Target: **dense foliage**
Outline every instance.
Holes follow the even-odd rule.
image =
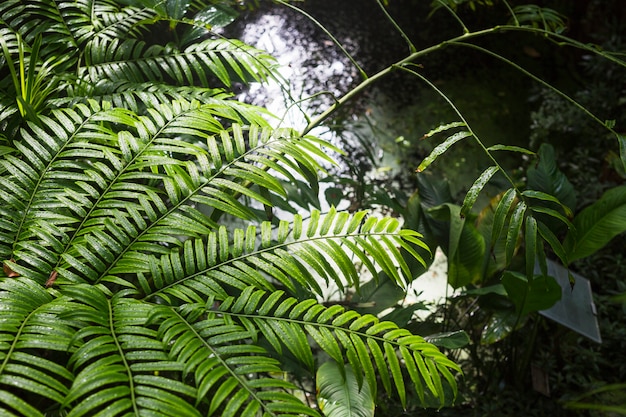
[[[318,364],[318,348],[337,363],[349,362],[359,382],[375,393],[379,385],[405,403],[407,389],[443,403],[456,385],[454,373],[460,369],[432,345],[393,324],[337,307],[326,308],[315,299],[329,280],[340,287],[360,284],[357,262],[376,275],[382,269],[402,288],[411,275],[404,257],[407,253],[421,259],[412,246],[424,246],[416,232],[401,229],[397,219],[377,219],[364,212],[295,214],[289,222],[271,215],[273,205],[292,210],[284,185],[297,181],[314,187],[330,146],[316,138],[287,128],[271,129],[262,109],[232,101],[227,90],[234,82],[261,81],[273,75],[273,58],[236,40],[219,38],[208,30],[237,11],[197,1],[183,11],[179,2],[127,5],[108,0],[66,1],[5,1],[0,8],[3,56],[1,196],[0,249],[5,264],[0,293],[4,315],[1,324],[0,402],[4,415],[48,415],[320,415],[316,409],[303,402]],[[302,388],[282,373],[295,368],[302,373]]]
[[[0,85],[0,251],[4,264],[0,285],[0,410],[7,415],[172,415],[274,416],[285,415],[371,416],[375,412],[392,414],[427,406],[439,408],[456,404],[481,411],[471,397],[483,390],[482,369],[466,371],[465,389],[458,394],[461,367],[438,349],[443,347],[461,363],[460,347],[490,367],[494,356],[482,357],[482,347],[515,340],[540,311],[558,302],[562,289],[547,272],[548,255],[566,266],[596,253],[626,229],[626,187],[613,184],[578,210],[574,188],[557,164],[554,147],[543,143],[537,129],[534,146],[504,143],[488,145],[454,101],[423,71],[417,60],[450,47],[472,50],[501,61],[534,80],[609,135],[616,175],[624,174],[626,143],[618,120],[596,115],[593,103],[561,91],[480,40],[515,33],[535,35],[607,60],[613,67],[625,67],[622,56],[564,36],[565,16],[547,8],[498,2],[437,2],[432,14],[449,13],[462,30],[444,41],[419,50],[390,14],[385,14],[409,45],[409,55],[372,76],[355,64],[363,82],[324,111],[310,116],[306,128],[273,127],[268,110],[235,101],[232,86],[276,78],[276,61],[263,51],[219,35],[219,28],[234,20],[243,4],[234,1],[70,0],[8,0],[0,5],[1,80]],[[309,133],[354,97],[393,71],[415,77],[450,106],[452,118],[421,133],[430,146],[417,168],[417,193],[391,205],[401,217],[376,217],[365,211],[315,210],[320,178],[338,149]],[[415,308],[398,307],[390,313],[376,304],[383,292],[399,300],[409,284],[426,269],[437,246],[448,256],[448,284],[466,292],[446,308],[470,312],[455,316],[455,327],[434,322],[439,334],[423,333],[411,316]],[[457,202],[446,182],[425,176],[451,150],[472,140],[486,163]],[[473,31],[460,12],[464,8],[501,7],[509,23]],[[512,378],[525,372],[530,350],[514,352]],[[499,162],[503,152],[528,162],[522,173]],[[346,302],[320,302],[328,286],[352,297]],[[500,187],[485,205],[482,197],[494,181]],[[389,2],[377,1],[386,13]]]

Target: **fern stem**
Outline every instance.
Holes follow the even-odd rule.
[[[449,44],[475,49],[494,57],[510,65],[525,75],[564,98],[595,121],[617,136],[620,136],[614,129],[610,127],[602,120],[577,101],[559,89],[553,86],[539,77],[512,61],[492,51],[477,45],[469,43],[456,41],[453,41]]]
[[[409,52],[412,53],[416,52],[417,50],[415,46],[407,35],[389,13],[380,0],[375,0],[385,15],[388,20],[400,34],[402,36],[409,47]]]
[[[107,298],[106,301],[109,313],[109,317],[108,318],[111,335],[114,341],[122,362],[126,371],[128,378],[129,389],[133,408],[135,415],[140,415],[139,408],[138,410],[137,405],[133,375],[129,364],[126,358],[125,353],[118,338],[116,334],[115,324],[115,320],[113,316],[113,307],[111,303],[111,299]]]
[[[469,34],[470,32],[469,30],[462,20],[454,10],[445,2],[441,0],[436,0],[441,6],[445,8],[462,27],[464,34]]]
[[[503,2],[510,13],[515,22],[515,26],[520,26],[520,23],[517,17],[517,16],[507,0],[503,0]]]
[[[481,48],[463,41],[497,33],[510,31],[515,32],[526,32],[543,35],[552,39],[558,46],[572,46],[601,56],[621,66],[626,67],[626,61],[620,59],[613,54],[603,52],[589,45],[573,40],[562,35],[539,28],[508,25],[502,25],[473,32],[468,32],[451,39],[413,53],[392,65],[371,76],[346,94],[313,120],[303,131],[303,135],[308,133],[335,112],[340,107],[381,78],[388,74],[395,68],[401,67],[423,56],[450,45],[462,44],[476,48]],[[488,52],[501,59],[505,59],[490,51]],[[527,73],[523,68],[517,66],[522,72]],[[596,117],[595,120],[605,124]],[[513,65],[517,65],[512,62],[507,61]],[[527,75],[536,77],[529,73]],[[545,81],[537,80],[543,83]]]
[[[519,194],[521,193],[517,188],[515,182],[508,174],[490,152],[477,135],[456,105],[452,102],[448,96],[444,93],[428,79],[424,76],[416,71],[409,69],[406,65],[399,68],[416,76],[426,83],[446,101],[463,122],[477,143],[483,151],[504,176],[507,180],[517,192]]]

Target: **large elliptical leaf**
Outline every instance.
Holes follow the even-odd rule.
[[[348,365],[338,364],[332,361],[329,361],[320,366],[316,375],[316,381],[318,396],[318,404],[322,412],[329,417],[374,417],[375,402],[368,384],[359,386],[351,367]]]
[[[563,244],[567,257],[570,262],[590,255],[605,246],[617,235],[626,231],[626,186],[619,186],[611,189],[604,193],[600,199],[580,212],[573,220],[575,229],[569,232]]]

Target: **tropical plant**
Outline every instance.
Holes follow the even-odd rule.
[[[558,138],[544,134],[534,140],[528,148],[507,143],[490,144],[493,138],[484,139],[472,121],[445,91],[446,83],[436,83],[423,66],[414,64],[418,60],[426,62],[441,49],[452,46],[478,51],[487,57],[496,59],[528,76],[560,101],[558,108],[545,109],[547,118],[564,133],[565,149],[570,153],[573,143],[572,124],[591,125],[592,137],[610,136],[610,141],[602,142],[602,149],[611,148],[611,169],[618,178],[626,165],[626,144],[623,133],[623,119],[614,120],[616,112],[608,111],[605,95],[592,96],[600,103],[590,102],[588,90],[570,96],[504,55],[492,43],[475,40],[485,35],[512,31],[537,34],[561,46],[568,45],[579,49],[588,61],[623,70],[625,63],[619,48],[607,48],[581,43],[565,37],[567,19],[556,11],[532,5],[516,6],[501,2],[510,12],[510,25],[474,31],[455,9],[464,2],[436,1],[432,6],[449,9],[465,34],[417,52],[387,69],[409,73],[439,95],[455,115],[454,122],[433,126],[430,132],[410,138],[405,130],[386,132],[388,137],[401,143],[398,158],[409,163],[400,168],[417,167],[416,184],[417,192],[412,196],[402,196],[402,190],[355,188],[355,195],[370,193],[365,198],[359,196],[358,203],[370,201],[380,205],[379,194],[387,197],[386,203],[403,216],[409,227],[422,233],[432,250],[439,246],[448,257],[447,283],[463,295],[448,299],[429,324],[431,331],[467,330],[473,342],[465,351],[475,367],[476,380],[467,382],[474,391],[474,401],[480,401],[483,388],[501,394],[503,385],[511,384],[515,393],[522,391],[521,381],[530,382],[530,365],[539,329],[546,324],[534,313],[551,307],[561,296],[562,288],[547,272],[547,259],[556,260],[567,267],[595,253],[613,241],[621,254],[620,240],[613,240],[626,231],[626,208],[623,184],[605,190],[593,182],[586,185],[605,192],[601,195],[578,192],[562,171],[566,164],[557,157]],[[444,167],[435,173],[454,171],[454,166],[439,158],[469,141],[473,142],[475,151],[487,161],[473,183],[464,178],[460,201],[450,189],[449,184],[428,172],[439,163]],[[416,162],[407,158],[409,146],[430,150],[425,157]],[[517,156],[514,165],[507,165],[502,154]],[[623,95],[623,91],[607,80],[613,95]],[[427,325],[415,321],[408,324],[412,329],[426,329]],[[380,282],[378,288],[369,292],[384,291],[386,283]],[[381,73],[363,82],[370,85]],[[607,389],[607,393],[621,393],[619,384],[615,391]],[[430,69],[430,75],[439,76],[437,69]],[[393,407],[388,415],[401,412]],[[524,334],[515,335],[513,331],[522,329]],[[579,131],[581,141],[589,138]],[[575,280],[570,276],[570,286],[576,286]],[[399,105],[389,112],[402,111]],[[416,277],[423,271],[413,268]],[[370,143],[360,137],[358,143]],[[429,149],[425,141],[434,142]],[[381,129],[380,120],[375,129]]]
[[[455,394],[457,366],[431,344],[394,324],[335,305],[327,308],[317,300],[326,284],[359,287],[363,270],[376,278],[381,271],[402,289],[412,278],[405,257],[424,262],[414,248],[425,247],[418,233],[401,227],[397,218],[376,218],[364,212],[313,211],[284,220],[270,212],[275,205],[292,210],[284,185],[297,181],[314,186],[332,147],[316,137],[287,128],[272,129],[261,115],[265,111],[230,100],[226,90],[234,81],[262,80],[272,75],[273,61],[269,56],[238,41],[213,36],[206,22],[213,2],[193,2],[187,7],[199,17],[179,14],[178,2],[133,2],[128,7],[111,0],[9,0],[0,6],[0,33],[3,49],[1,97],[3,158],[0,162],[0,253],[5,263],[0,281],[0,305],[5,314],[0,322],[0,408],[2,414],[27,416],[208,415],[234,416],[321,415],[317,408],[306,403],[317,366],[328,357],[341,365],[338,372],[357,384],[355,391],[376,393],[379,386],[405,404],[411,390],[425,403],[448,404]]]

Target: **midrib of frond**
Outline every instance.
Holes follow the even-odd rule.
[[[226,369],[230,375],[232,377],[236,379],[241,387],[245,388],[249,395],[251,397],[261,405],[265,411],[264,415],[269,414],[270,416],[277,417],[277,415],[267,408],[264,401],[256,395],[256,390],[251,387],[247,384],[247,380],[238,375],[221,356],[220,352],[218,351],[199,334],[194,327],[190,325],[186,318],[179,313],[176,308],[168,307],[174,315],[178,317],[183,324],[193,333],[197,340],[201,341],[202,345],[206,348],[211,351],[215,358],[219,361],[220,365]]]
[[[111,301],[111,299],[107,297],[106,300],[108,311],[108,323],[112,338],[114,342],[122,362],[127,374],[131,401],[134,412],[136,416],[140,415],[137,405],[135,390],[135,385],[130,365],[127,360],[123,349],[117,336],[116,331],[115,325],[114,310]]]
[[[222,315],[247,319],[257,319],[280,322],[291,323],[296,324],[303,328],[306,326],[323,327],[334,332],[339,331],[355,335],[362,339],[371,339],[377,342],[384,343],[388,343],[398,348],[405,345],[392,338],[388,338],[353,329],[330,323],[320,323],[312,320],[294,319],[286,317],[279,317],[272,315],[262,315],[256,314],[236,313],[229,311],[220,311]],[[442,353],[431,344],[419,336],[410,336],[422,340],[413,344],[423,343],[423,347],[430,347],[430,352],[437,352],[436,356],[440,363],[443,359],[443,362],[452,366],[455,370],[457,366],[453,362],[448,360]],[[418,349],[413,349],[414,352],[417,352],[426,359],[432,356],[425,355]]]
[[[89,70],[94,70],[98,73],[102,72],[106,73],[106,68],[116,65],[122,67],[126,67],[135,65],[142,68],[141,64],[148,64],[157,61],[158,65],[164,62],[175,62],[175,65],[180,65],[180,59],[190,62],[202,62],[203,55],[215,54],[223,57],[229,55],[238,53],[246,55],[267,72],[264,74],[259,74],[262,78],[271,73],[271,69],[260,59],[245,48],[229,39],[221,39],[222,42],[226,42],[230,44],[231,48],[225,48],[208,50],[198,49],[190,51],[188,50],[174,50],[169,53],[160,53],[154,56],[134,58],[130,56],[126,56],[104,62],[93,64],[93,63],[86,67]],[[194,76],[191,72],[183,68],[169,66],[175,75],[165,70],[165,73],[176,80],[185,78],[189,81],[189,76]],[[254,75],[255,68],[247,65],[243,65],[244,71]],[[263,54],[264,52],[259,50]]]
[[[146,143],[141,150],[134,155],[131,159],[127,161],[123,169],[118,171],[114,178],[109,181],[107,186],[103,188],[98,199],[94,201],[91,207],[85,214],[80,222],[76,227],[65,246],[63,253],[67,253],[71,248],[85,225],[85,223],[91,219],[94,212],[101,207],[99,205],[105,201],[104,196],[111,191],[113,186],[117,184],[120,177],[127,173],[127,168],[130,166],[149,149],[153,143],[167,127],[167,126],[176,119],[173,119],[163,125],[152,138],[151,140]],[[108,272],[122,256],[125,252],[124,250],[109,266],[106,270],[104,275],[105,277]],[[60,254],[56,266],[57,268],[60,264],[62,259],[62,254]],[[181,113],[177,116],[181,117],[185,114]],[[131,243],[136,243],[138,239],[136,239]],[[133,246],[130,243],[128,247]],[[192,108],[191,111],[196,110]]]
[[[51,1],[54,5],[57,12],[57,15],[62,23],[66,31],[67,37],[67,39],[71,41],[73,46],[77,48],[78,48],[78,43],[77,45],[76,41],[72,35],[72,32],[67,24],[67,22],[62,18],[63,16],[60,10],[56,1]]]
[[[260,249],[250,253],[244,254],[210,266],[162,287],[155,291],[142,297],[142,301],[148,301],[153,297],[158,295],[187,281],[195,279],[203,276],[210,272],[231,264],[260,256],[264,253],[271,253],[279,249],[285,249],[295,245],[300,245],[317,241],[321,241],[336,240],[342,242],[349,238],[378,237],[397,237],[397,233],[391,232],[368,232],[367,234],[353,233],[335,234],[331,235],[319,236],[282,243],[265,248]],[[266,290],[275,291],[275,289],[269,281],[266,281],[267,287],[265,287]]]

